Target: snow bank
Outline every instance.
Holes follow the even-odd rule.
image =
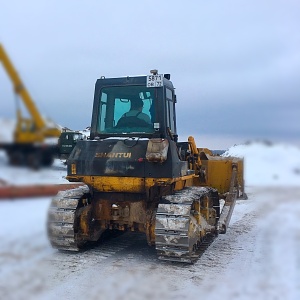
[[[246,185],[261,186],[300,186],[300,148],[292,145],[278,144],[273,144],[266,142],[254,142],[246,144],[234,146],[228,149],[222,156],[236,156],[244,158],[245,168],[245,181]]]

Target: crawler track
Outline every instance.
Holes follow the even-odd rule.
[[[171,195],[165,196],[162,200],[157,209],[155,225],[155,242],[156,250],[159,259],[178,262],[192,263],[196,261],[213,241],[217,234],[217,226],[219,218],[219,200],[217,191],[211,188],[199,187],[190,187]],[[48,234],[51,245],[58,250],[78,251],[82,248],[84,244],[78,233],[78,212],[83,205],[84,200],[88,197],[89,190],[87,186],[82,186],[77,188],[66,191],[59,192],[57,196],[52,199],[48,214]]]
[[[174,195],[166,196],[159,205],[156,215],[156,225],[155,229],[156,241],[156,249],[159,259],[171,261],[192,263],[199,258],[205,250],[212,242],[217,234],[217,230],[216,226],[218,218],[219,204],[213,198],[215,191],[210,188],[192,187],[178,192]],[[210,210],[211,221],[207,221],[201,214],[203,211],[203,198],[210,198],[207,202],[210,206],[204,208]],[[215,215],[214,221],[212,216]],[[209,225],[213,222],[214,225]]]
[[[76,235],[76,211],[77,207],[81,204],[80,201],[89,191],[88,186],[82,186],[77,188],[65,191],[59,192],[52,200],[48,213],[48,235],[51,245],[55,248],[61,250],[78,251],[82,245],[77,242]]]

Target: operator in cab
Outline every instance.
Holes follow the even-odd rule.
[[[130,110],[126,113],[123,114],[123,115],[118,122],[118,126],[122,126],[128,123],[136,122],[138,126],[149,126],[152,124],[149,115],[146,114],[142,112],[143,108],[143,102],[144,101],[139,98],[134,98],[130,100],[131,102],[131,106]]]

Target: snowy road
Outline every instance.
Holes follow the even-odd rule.
[[[52,249],[47,240],[45,226],[47,209],[50,202],[49,198],[24,201],[0,202],[0,299],[77,299],[81,298],[96,299],[182,299],[189,297],[220,299],[300,299],[300,223],[298,219],[300,212],[300,188],[279,188],[247,187],[249,200],[238,200],[227,234],[219,236],[200,259],[193,265],[185,265],[158,261],[154,249],[147,246],[146,237],[132,233],[111,238],[87,251],[75,254],[62,253]]]

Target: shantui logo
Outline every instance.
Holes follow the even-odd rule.
[[[100,158],[131,158],[131,154],[130,152],[126,153],[121,153],[117,152],[113,153],[112,152],[108,153],[105,153],[101,152],[103,153],[99,152],[101,153],[97,153],[96,152],[95,157]]]

